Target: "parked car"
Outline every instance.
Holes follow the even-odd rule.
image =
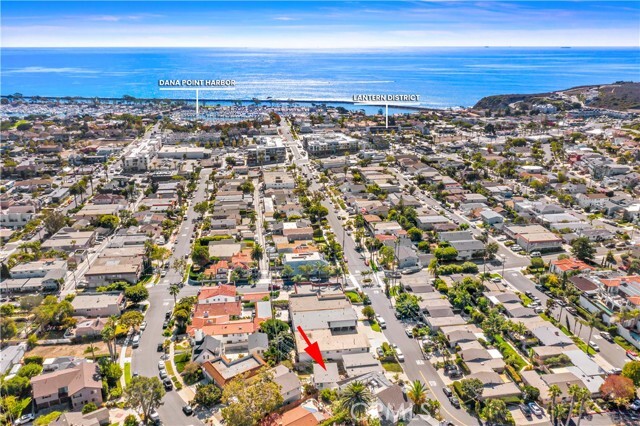
[[[534,402],[530,402],[528,405],[532,412],[534,414],[537,416],[542,416],[543,414],[542,409]]]
[[[192,407],[190,405],[186,405],[182,407],[182,410],[185,415],[189,416],[193,415],[194,412]]]
[[[495,283],[500,283],[502,281],[500,277],[495,277],[490,280]]]
[[[398,348],[399,349],[395,349],[396,353],[396,356],[399,362],[404,362],[405,360],[405,358],[401,350]]]
[[[406,335],[410,338],[413,338],[413,332],[411,328],[406,328],[405,331]]]
[[[169,320],[165,320],[163,323],[163,324],[162,328],[164,329],[168,328],[169,324]]]
[[[26,424],[36,419],[34,414],[26,414],[15,420],[14,425],[21,425]]]
[[[460,408],[460,404],[459,399],[455,396],[452,395],[449,399],[450,403],[456,408]]]
[[[160,419],[160,417],[158,413],[155,409],[153,409],[150,414],[149,417],[155,424],[159,423]]]
[[[384,357],[384,351],[381,346],[376,349],[376,353],[380,359],[381,358]]]
[[[600,336],[604,339],[610,342],[613,342],[613,339],[610,333],[606,332],[600,332]]]
[[[164,389],[168,391],[173,389],[173,383],[171,379],[167,377],[167,378],[163,380]]]
[[[162,352],[164,351],[164,347],[163,343],[158,343],[157,348],[157,352]]]
[[[635,352],[631,350],[627,350],[626,353],[627,357],[628,357],[634,361],[638,359],[638,354]]]
[[[381,329],[386,329],[386,321],[380,316],[378,315],[375,317]]]
[[[158,361],[158,369],[161,370],[166,369],[165,362],[161,360],[162,361]]]
[[[145,330],[147,325],[146,321],[143,321],[140,325],[140,329],[141,331]]]
[[[577,312],[576,308],[572,306],[567,306],[569,307],[566,307],[567,312],[568,312],[573,315],[576,315],[577,313]]]
[[[132,347],[135,348],[139,347],[140,337],[139,335],[135,335],[132,340]]]
[[[530,418],[532,417],[532,412],[529,406],[525,404],[520,404],[519,407],[521,411],[525,416],[525,417]]]
[[[447,397],[451,397],[453,394],[451,390],[448,386],[444,386],[446,387],[443,387],[443,391]]]
[[[589,341],[589,346],[591,346],[591,348],[597,352],[601,351],[600,350],[599,346],[594,342],[593,341]]]
[[[167,378],[168,376],[168,375],[166,370],[160,370],[159,373],[159,377],[163,380]]]
[[[632,410],[636,411],[640,410],[640,399],[637,399],[628,407]]]

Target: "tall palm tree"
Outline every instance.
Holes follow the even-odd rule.
[[[340,396],[339,404],[341,408],[345,410],[356,419],[356,424],[364,416],[369,406],[373,403],[374,399],[373,395],[364,382],[359,381],[351,382]]]
[[[568,392],[571,397],[571,401],[570,403],[566,421],[565,426],[569,426],[569,424],[571,420],[574,407],[576,399],[580,392],[580,388],[579,386],[574,384],[575,385],[570,385],[568,389]]]
[[[585,388],[581,388],[581,389],[578,396],[579,406],[579,410],[578,417],[577,426],[580,426],[580,424],[582,417],[583,412],[586,404],[590,399],[590,392]]]
[[[174,304],[178,303],[177,302],[177,296],[180,292],[180,288],[178,285],[174,284],[171,284],[169,288],[169,292],[174,298]]]
[[[407,396],[411,399],[414,404],[413,410],[415,414],[421,413],[423,404],[427,401],[426,392],[426,387],[420,380],[416,380],[411,383],[409,391],[407,392]]]
[[[587,316],[585,323],[590,327],[589,336],[587,340],[587,344],[590,349],[591,346],[591,339],[594,326],[597,325],[598,319],[598,318],[595,314],[589,313]]]
[[[551,404],[550,413],[551,417],[552,425],[555,425],[556,421],[556,408],[557,398],[561,395],[562,391],[559,386],[554,384],[550,386],[548,390],[548,394],[551,399]]]

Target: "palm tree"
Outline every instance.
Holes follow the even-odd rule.
[[[585,405],[590,399],[590,392],[585,388],[581,388],[578,397],[579,405],[580,403],[578,417],[577,426],[580,426],[580,424]]]
[[[116,337],[116,330],[117,326],[115,318],[111,317],[107,322],[101,333],[102,340],[106,343],[110,356],[112,361],[116,359],[116,345],[115,341]]]
[[[364,383],[360,381],[355,381],[350,383],[341,395],[339,402],[340,407],[345,410],[355,418],[357,424],[359,419],[363,417],[369,407],[374,400],[374,396]]]
[[[565,426],[569,426],[569,424],[571,420],[574,407],[576,399],[580,392],[580,387],[574,384],[569,386],[568,391],[569,395],[571,395],[571,401],[570,403],[566,421]]]
[[[589,336],[587,340],[587,344],[589,349],[591,346],[591,339],[592,333],[594,326],[598,324],[597,323],[599,319],[598,318],[595,314],[589,313],[587,316],[585,323],[590,327]]]
[[[551,316],[551,312],[554,310],[557,305],[557,302],[552,298],[548,298],[546,302],[546,312],[545,312],[547,316]]]
[[[551,417],[552,425],[555,425],[556,421],[556,406],[557,398],[561,395],[562,391],[559,386],[554,384],[550,386],[548,390],[548,394],[551,399],[551,404],[550,413]]]
[[[426,400],[426,387],[420,380],[416,380],[411,383],[409,391],[407,392],[407,396],[411,399],[414,404],[413,410],[416,415],[422,412],[422,407]]]
[[[169,288],[169,292],[174,298],[174,304],[178,303],[177,302],[177,296],[180,292],[180,288],[178,285],[174,284],[171,284]]]

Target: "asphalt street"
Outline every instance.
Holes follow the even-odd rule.
[[[157,351],[157,345],[164,341],[162,325],[165,319],[165,313],[173,309],[174,299],[169,293],[170,284],[184,283],[182,273],[173,268],[174,260],[189,257],[191,250],[191,237],[194,233],[194,220],[200,215],[193,210],[194,205],[207,199],[206,183],[209,178],[210,170],[204,169],[201,173],[199,182],[186,214],[187,220],[183,221],[179,228],[172,256],[169,261],[171,266],[166,275],[159,283],[149,289],[149,299],[150,305],[145,316],[147,326],[142,334],[139,347],[133,350],[132,361],[132,371],[148,377],[158,376],[158,362],[163,354]],[[181,410],[185,403],[175,390],[167,392],[158,411],[162,422],[166,425],[202,425],[205,424],[196,417],[187,417]],[[199,287],[185,284],[177,299],[198,294]]]

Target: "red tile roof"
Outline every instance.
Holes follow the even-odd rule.
[[[198,300],[204,300],[213,297],[222,295],[227,296],[236,296],[236,289],[235,285],[228,285],[224,284],[219,286],[211,287],[205,287],[201,289],[198,295]]]

